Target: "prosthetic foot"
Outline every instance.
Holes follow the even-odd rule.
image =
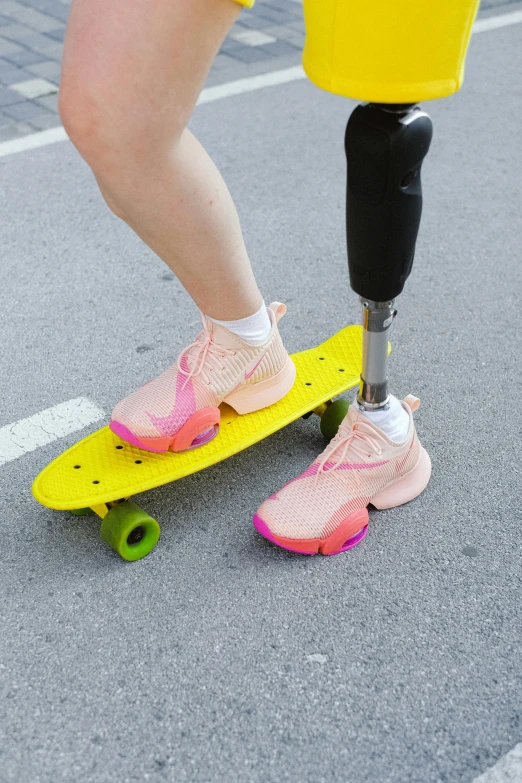
[[[299,553],[332,555],[347,551],[361,541],[367,533],[369,502],[379,509],[390,508],[410,501],[422,492],[429,480],[431,469],[429,456],[419,442],[411,414],[419,406],[419,399],[409,395],[401,404],[409,418],[408,434],[404,442],[396,443],[391,440],[352,404],[336,436],[310,467],[263,503],[254,517],[254,526],[265,538],[282,547]]]

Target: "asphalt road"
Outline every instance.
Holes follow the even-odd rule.
[[[407,507],[372,513],[368,538],[355,550],[334,558],[308,558],[277,549],[256,534],[250,520],[261,500],[303,469],[324,446],[315,418],[298,422],[238,456],[193,477],[146,494],[138,500],[163,526],[158,549],[138,564],[126,564],[99,540],[97,520],[43,509],[32,498],[29,487],[38,470],[84,432],[55,442],[0,467],[1,544],[0,603],[0,782],[5,783],[168,781],[199,783],[469,783],[522,738],[521,483],[521,353],[519,329],[522,274],[520,261],[522,154],[522,25],[476,35],[471,44],[465,88],[455,97],[424,105],[434,120],[434,141],[423,170],[425,209],[413,273],[398,304],[391,369],[395,394],[421,396],[418,433],[433,459],[433,479],[423,495]],[[86,396],[108,412],[121,397],[165,368],[198,331],[198,312],[166,268],[104,205],[91,173],[68,142],[2,159],[1,242],[0,427],[77,396]],[[349,285],[345,259],[343,130],[354,104],[319,91],[307,82],[296,82],[200,106],[191,125],[220,166],[236,200],[259,281],[267,300],[279,299],[289,306],[281,328],[291,351],[315,344],[360,315]]]

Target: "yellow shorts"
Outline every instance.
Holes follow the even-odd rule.
[[[480,0],[304,0],[306,38],[303,56],[303,66],[309,78],[318,86],[328,91],[358,100],[394,103],[413,102],[444,97],[457,91],[463,82],[465,58],[472,27]],[[236,0],[251,8],[255,0]]]

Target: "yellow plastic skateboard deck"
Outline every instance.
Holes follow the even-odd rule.
[[[44,506],[59,510],[73,510],[90,508],[103,518],[107,516],[113,506],[135,494],[172,482],[217,463],[263,439],[357,384],[359,380],[362,354],[362,331],[360,326],[348,326],[319,346],[291,355],[297,370],[294,386],[285,398],[268,408],[241,416],[226,404],[221,407],[221,422],[219,434],[207,445],[180,453],[155,453],[142,450],[123,441],[106,426],[83,439],[55,459],[36,478],[32,487],[33,496]],[[106,539],[102,523],[102,538]]]

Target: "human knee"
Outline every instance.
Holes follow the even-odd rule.
[[[188,121],[188,115],[170,99],[170,111],[166,101],[161,110],[155,105],[151,105],[150,96],[119,90],[107,80],[99,83],[91,83],[69,80],[65,77],[62,81],[59,99],[59,113],[64,127],[69,137],[82,156],[94,171],[98,171],[108,178],[123,166],[127,169],[147,164],[151,157],[160,154],[161,149],[168,149],[179,139]]]

